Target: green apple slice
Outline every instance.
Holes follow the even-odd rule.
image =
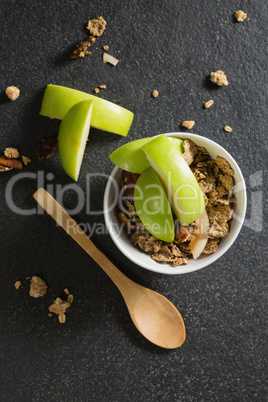
[[[119,167],[124,170],[128,171],[132,173],[142,173],[146,169],[150,167],[150,164],[144,153],[142,149],[143,146],[153,140],[156,137],[147,137],[127,143],[116,149],[109,157],[112,162]],[[173,137],[168,137],[169,139],[174,145],[179,153],[181,154],[184,152],[183,145],[183,140]]]
[[[76,103],[73,107],[71,107],[63,119],[60,126],[58,138],[58,146],[60,158],[65,172],[73,179],[77,181],[79,174],[85,149],[90,127],[91,118],[92,114],[93,102],[92,100],[87,100]]]
[[[196,220],[205,210],[205,203],[204,198],[197,181],[189,167],[172,143],[168,139],[166,136],[163,135],[156,138],[152,141],[144,145],[143,149],[152,167],[158,175],[166,191],[168,198],[175,213],[181,225],[186,226]]]
[[[126,109],[111,102],[105,100],[93,95],[66,87],[55,85],[47,85],[44,95],[41,108],[40,114],[46,116],[59,119],[63,119],[70,108],[79,101],[88,100],[94,100],[94,107],[91,120],[91,126],[95,128],[124,136],[127,135],[133,120],[133,113]]]
[[[146,228],[152,235],[161,240],[167,242],[173,242],[174,238],[174,224],[172,212],[164,189],[160,180],[154,170],[149,166],[139,177],[136,183],[134,191],[134,202],[136,211],[139,217]]]

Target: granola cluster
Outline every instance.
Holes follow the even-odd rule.
[[[10,86],[6,88],[5,92],[9,99],[12,101],[16,100],[19,96],[20,95],[20,91],[18,87],[14,86]]]
[[[92,46],[95,43],[96,39],[95,37],[98,37],[102,35],[105,29],[107,22],[102,18],[104,17],[98,17],[97,19],[89,20],[88,23],[87,28],[90,32],[91,35],[86,37],[77,43],[76,48],[73,52],[71,56],[71,59],[77,59],[93,53],[87,49]]]
[[[234,15],[238,22],[242,22],[247,18],[247,14],[243,11],[241,10],[237,10],[239,11],[236,11]]]
[[[31,279],[30,290],[29,292],[30,296],[31,296],[35,298],[42,297],[46,294],[47,290],[47,285],[45,281],[39,277],[35,276],[34,275]]]
[[[226,74],[221,70],[217,70],[216,72],[211,72],[210,79],[212,82],[220,86],[228,86],[229,83],[228,82]]]
[[[208,215],[210,226],[207,234],[208,240],[205,248],[203,254],[211,254],[217,251],[220,240],[228,235],[233,212],[232,205],[236,202],[233,195],[234,179],[234,172],[231,166],[224,158],[217,156],[215,160],[211,158],[207,150],[203,147],[199,147],[190,140],[184,140],[184,151],[183,158],[190,167],[197,181],[204,196],[206,204],[206,211]],[[174,266],[189,264],[189,259],[192,255],[189,245],[194,235],[195,223],[183,228],[175,218],[175,239],[173,243],[166,243],[151,235],[146,229],[140,220],[136,213],[134,205],[134,188],[139,175],[123,171],[122,178],[122,182],[124,201],[124,208],[120,207],[119,218],[123,223],[130,237],[131,242],[150,255],[152,259],[158,262],[170,263]]]
[[[82,57],[86,57],[84,56],[89,55],[93,53],[87,49],[94,44],[96,40],[95,37],[91,36],[88,37],[86,37],[79,42],[78,43],[76,46],[76,48],[73,52],[71,56],[72,59]]]

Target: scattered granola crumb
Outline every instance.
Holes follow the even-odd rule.
[[[87,29],[90,31],[91,35],[95,36],[99,36],[98,37],[102,35],[105,29],[107,22],[102,18],[104,17],[98,17],[97,19],[89,20],[88,23]]]
[[[100,87],[98,88],[102,89],[106,89],[106,85],[104,84],[98,86]]]
[[[51,317],[52,317],[52,313],[48,313],[48,316]]]
[[[6,148],[4,152],[4,155],[8,158],[15,158],[15,159],[19,157],[19,153],[17,149],[10,147],[11,148]]]
[[[97,86],[94,90],[95,93],[99,93],[100,91],[100,90]]]
[[[103,48],[103,50],[108,51],[109,50],[109,46],[108,45],[104,45]]]
[[[69,294],[67,298],[67,302],[71,304],[72,304],[74,298],[73,294]]]
[[[5,92],[9,99],[13,101],[17,99],[18,98],[20,94],[20,90],[16,87],[15,86],[11,86],[6,88]]]
[[[64,313],[60,313],[58,316],[58,318],[59,322],[63,324],[64,322],[65,324],[66,319],[66,315]]]
[[[224,129],[226,132],[232,132],[232,128],[229,126],[225,126]]]
[[[210,108],[214,103],[214,101],[212,100],[210,100],[208,101],[204,104],[205,109],[206,108]]]
[[[27,164],[31,163],[31,159],[29,157],[22,155],[22,161],[24,165],[29,165]]]
[[[192,129],[195,124],[195,121],[183,121],[182,124],[182,126],[188,129]]]
[[[247,14],[241,10],[237,10],[239,11],[236,11],[234,15],[238,22],[242,22],[247,18]]]
[[[56,298],[56,299],[49,307],[49,311],[52,313],[58,314],[65,313],[67,309],[68,308],[69,308],[71,304],[69,302],[65,301],[60,298]]]
[[[90,51],[88,51],[88,47],[95,43],[96,40],[92,35],[81,40],[76,46],[76,50],[74,50],[71,56],[71,60],[72,59],[76,58],[77,59],[81,57],[86,57],[84,56],[89,55],[93,53]]]
[[[67,288],[65,288],[64,291],[65,294],[69,295],[70,293],[69,289]]]
[[[47,291],[47,286],[45,281],[40,278],[36,276],[33,276],[31,280],[29,295],[35,298],[41,297],[45,295]]]
[[[220,86],[225,85],[223,86],[228,86],[228,82],[226,74],[221,70],[217,70],[216,72],[211,72],[210,79],[212,82]]]
[[[157,90],[153,90],[152,93],[152,97],[155,98],[159,96],[159,92]]]
[[[14,285],[16,289],[19,289],[21,285],[21,281],[16,281]]]

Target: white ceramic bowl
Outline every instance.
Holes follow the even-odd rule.
[[[207,138],[195,134],[185,133],[166,133],[166,135],[178,137],[184,139],[190,139],[198,145],[206,148],[213,159],[218,155],[224,157],[230,164],[234,171],[235,185],[234,191],[236,198],[236,203],[234,207],[233,220],[231,224],[229,235],[221,240],[217,251],[210,255],[203,255],[196,260],[190,259],[190,264],[174,267],[165,263],[159,263],[151,259],[150,256],[131,243],[126,232],[122,227],[122,223],[119,220],[117,214],[117,204],[119,193],[121,186],[121,168],[115,167],[111,174],[107,184],[104,196],[104,212],[105,222],[110,235],[119,250],[132,261],[143,268],[159,273],[166,274],[182,274],[192,272],[205,267],[214,262],[228,250],[234,242],[240,231],[245,217],[247,200],[245,183],[240,169],[236,162],[228,152],[218,144]]]

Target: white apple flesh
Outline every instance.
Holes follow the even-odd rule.
[[[142,147],[152,168],[156,171],[164,187],[172,207],[181,225],[186,226],[196,220],[205,210],[205,203],[204,198],[197,181],[194,176],[191,170],[187,164],[174,146],[165,135],[163,135],[156,138]]]
[[[126,109],[113,103],[87,93],[62,86],[54,85],[47,85],[43,99],[40,113],[41,115],[59,119],[63,119],[70,108],[78,102],[85,100],[94,100],[94,108],[91,120],[91,126],[95,128],[124,136],[127,135],[133,120],[133,113]]]

